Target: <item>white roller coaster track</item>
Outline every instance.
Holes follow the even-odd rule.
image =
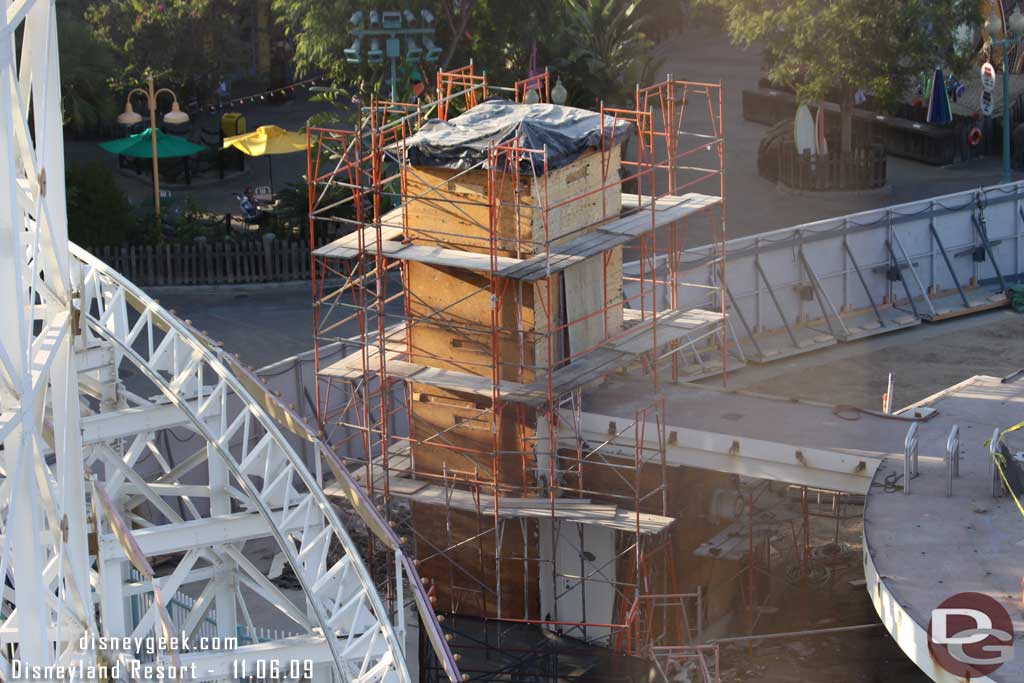
[[[32,666],[97,663],[97,650],[78,646],[83,635],[153,637],[161,627],[159,600],[132,615],[131,597],[182,591],[193,597],[191,611],[172,627],[192,635],[214,613],[216,633],[227,639],[269,627],[293,633],[290,637],[223,650],[198,648],[158,654],[195,667],[198,680],[230,680],[272,661],[287,675],[290,662],[312,662],[317,680],[410,682],[405,653],[405,599],[416,605],[423,629],[451,681],[461,677],[415,569],[391,529],[320,438],[231,357],[104,264],[67,241],[55,16],[53,0],[20,0],[4,3],[0,18],[0,272],[6,295],[0,303],[0,491],[0,678],[11,679],[15,662]],[[373,580],[338,512],[322,493],[325,473],[347,490],[354,516],[391,558],[384,579]],[[178,442],[193,442],[192,455],[177,463],[159,441],[170,432]],[[281,588],[281,562],[288,562],[300,590]],[[104,652],[100,660],[139,661],[137,651]],[[307,443],[305,460],[292,445],[298,439]],[[141,582],[128,566],[146,567]],[[102,499],[110,499],[109,511],[95,504]],[[156,563],[155,580],[146,575]]]

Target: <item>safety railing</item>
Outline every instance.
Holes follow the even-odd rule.
[[[919,445],[918,429],[919,423],[915,422],[909,428],[905,439],[904,450],[904,493],[909,495],[911,492],[911,480],[919,475],[918,451]]]
[[[958,425],[953,425],[947,440],[945,456],[946,490],[946,496],[951,498],[953,489],[953,479],[959,476],[960,444],[959,429]]]
[[[1004,493],[1002,477],[999,470],[999,458],[1003,457],[1007,451],[1002,441],[1002,434],[1000,428],[995,428],[991,439],[989,443],[991,487],[992,497],[995,498],[1003,497]]]

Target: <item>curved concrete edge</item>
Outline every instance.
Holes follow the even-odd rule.
[[[927,625],[918,624],[896,599],[877,572],[870,553],[866,527],[863,538],[863,555],[865,587],[880,619],[885,627],[902,650],[925,674],[938,683],[963,683],[964,679],[950,673],[936,664],[928,648]],[[998,683],[988,676],[983,678],[971,679],[971,683]]]

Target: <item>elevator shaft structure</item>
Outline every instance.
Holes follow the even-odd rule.
[[[411,537],[417,564],[439,611],[516,625],[534,624],[624,652],[640,653],[666,634],[667,618],[651,595],[681,595],[673,563],[687,554],[673,544],[684,534],[668,511],[669,490],[687,475],[666,470],[662,384],[722,369],[728,346],[723,287],[717,280],[698,286],[700,304],[679,308],[687,234],[697,226],[724,273],[724,145],[720,86],[672,79],[638,90],[629,107],[587,111],[554,105],[485,101],[484,95],[505,92],[524,100],[528,87],[501,89],[467,68],[438,75],[437,100],[422,108],[373,100],[355,130],[311,129],[309,161],[311,243],[325,244],[313,251],[318,413],[321,430],[393,526]],[[629,421],[608,424],[605,442],[584,437],[580,418],[586,393],[611,374],[642,374],[650,397]],[[568,123],[587,140],[567,154],[560,145],[531,144],[530,129],[568,137]],[[633,452],[623,453],[618,433],[635,433]],[[623,274],[624,258],[640,264],[636,274]],[[683,645],[693,640],[681,632],[664,644]],[[692,628],[699,615],[690,612],[681,620]]]

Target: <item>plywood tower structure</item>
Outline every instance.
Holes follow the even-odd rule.
[[[651,439],[664,423],[659,383],[700,375],[725,357],[727,331],[721,283],[710,282],[681,307],[680,284],[687,227],[696,220],[723,243],[721,94],[718,86],[670,80],[638,91],[633,108],[586,112],[563,107],[484,101],[489,85],[470,68],[438,75],[437,113],[452,120],[424,123],[432,111],[394,103],[372,102],[360,130],[312,130],[309,174],[313,237],[333,225],[343,235],[314,251],[319,415],[322,427],[396,528],[405,531],[439,611],[516,623],[540,624],[625,651],[640,649],[673,618],[658,614],[652,595],[676,594],[668,498],[673,477],[665,468],[663,434]],[[610,436],[638,427],[635,450],[585,441],[577,425],[583,394],[611,373],[638,372],[649,378],[650,400],[630,425],[608,425]],[[531,126],[556,126],[570,118],[580,144],[544,146],[530,136]],[[515,85],[517,99],[533,87],[547,93],[544,74]],[[686,108],[705,129],[688,139],[683,133]],[[509,130],[488,128],[497,117],[519,122]],[[473,143],[450,142],[469,131]]]

